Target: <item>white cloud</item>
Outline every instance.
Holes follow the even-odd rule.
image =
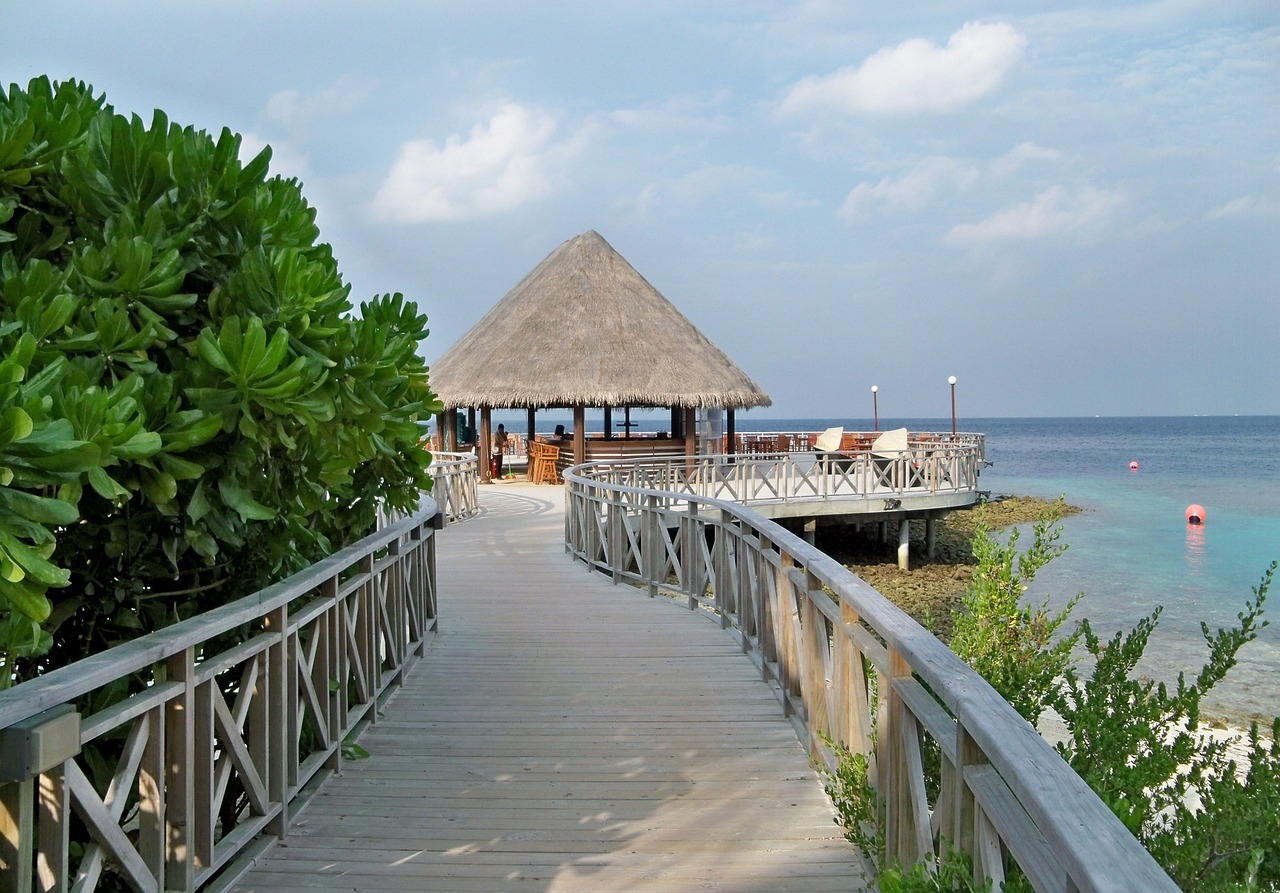
[[[426,138],[403,143],[392,166],[372,202],[371,211],[378,220],[407,223],[468,219],[504,212],[549,195],[554,187],[551,169],[561,148],[552,142],[558,126],[553,116],[514,103],[505,105],[486,122],[475,125],[468,136],[450,135],[441,147]]]
[[[1204,219],[1208,221],[1237,218],[1253,218],[1280,215],[1280,202],[1254,196],[1242,196],[1208,212],[1204,215]]]
[[[280,91],[269,97],[264,112],[267,121],[274,125],[286,128],[296,133],[305,132],[313,121],[321,117],[347,113],[356,109],[366,96],[370,95],[378,84],[374,78],[345,75],[318,93],[307,95],[296,89]]]
[[[995,176],[1005,176],[1013,173],[1030,164],[1058,162],[1062,157],[1062,153],[1057,150],[1043,147],[1031,142],[1024,142],[1019,144],[991,164],[990,173]]]
[[[847,195],[839,213],[841,217],[850,220],[863,219],[877,209],[892,211],[915,211],[927,206],[942,189],[962,189],[970,185],[978,176],[978,170],[949,158],[939,157],[926,159],[905,175],[898,179],[884,178],[874,185],[867,182],[860,183]]]
[[[696,207],[726,195],[741,195],[753,192],[752,184],[758,180],[758,172],[741,165],[722,165],[701,168],[679,176],[650,181],[642,188],[635,201],[634,208],[639,214],[647,214],[664,207]]]
[[[783,114],[823,112],[850,114],[864,113],[889,115],[955,111],[972,103],[995,90],[1021,58],[1026,46],[1026,37],[1007,22],[989,23],[969,22],[952,35],[944,48],[922,38],[912,39],[870,55],[859,67],[846,67],[828,75],[807,77],[793,86],[779,108]]]
[[[678,131],[700,133],[720,133],[726,128],[726,118],[718,109],[728,97],[728,91],[721,91],[707,98],[691,96],[677,96],[658,103],[651,103],[639,107],[612,111],[606,116],[614,123],[630,130],[649,131]]]
[[[1061,235],[1073,235],[1086,239],[1095,237],[1106,229],[1115,213],[1127,202],[1125,196],[1120,192],[1087,187],[1072,195],[1060,186],[1055,186],[1039,194],[1029,202],[1002,210],[977,223],[957,225],[946,235],[949,244],[970,245],[1007,241],[1026,241]]]

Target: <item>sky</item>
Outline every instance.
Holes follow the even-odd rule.
[[[273,173],[298,178],[356,301],[400,291],[430,317],[425,358],[437,358],[557,245],[590,229],[600,234],[773,398],[749,418],[870,417],[874,384],[881,418],[947,417],[953,375],[959,417],[1280,414],[1280,5],[1273,0],[1025,3],[948,2],[576,2],[393,2],[0,0],[0,83],[25,85],[34,76],[88,81],[119,111],[243,135],[246,158],[269,144]]]

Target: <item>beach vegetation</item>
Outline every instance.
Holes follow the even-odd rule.
[[[297,181],[269,176],[270,149],[246,157],[242,139],[228,130],[215,135],[173,123],[158,110],[149,122],[117,113],[85,83],[38,78],[0,93],[0,687],[238,598],[307,565],[371,530],[380,505],[410,510],[430,481],[418,426],[439,408],[416,348],[427,333],[425,316],[399,294],[377,296],[356,307]]]
[[[1080,630],[1063,628],[1078,599],[1078,595],[1059,611],[1050,611],[1047,600],[1031,605],[1024,596],[1038,571],[1068,548],[1059,542],[1064,501],[1059,498],[1032,527],[1032,543],[1024,550],[1018,550],[1019,532],[1015,527],[1003,542],[994,536],[979,512],[971,543],[976,564],[958,609],[952,612],[950,647],[993,686],[1029,723],[1037,724],[1069,666]]]
[[[1264,732],[1253,722],[1246,731],[1212,729],[1200,711],[1205,697],[1236,665],[1238,652],[1268,624],[1263,609],[1278,566],[1272,562],[1230,628],[1213,630],[1201,624],[1208,657],[1195,675],[1180,674],[1172,685],[1147,678],[1137,668],[1163,613],[1158,606],[1131,629],[1103,639],[1086,618],[1070,629],[1066,624],[1079,595],[1058,612],[1026,602],[1025,593],[1037,570],[1062,553],[1060,513],[1052,509],[1033,525],[1030,546],[1019,552],[1016,529],[1001,544],[983,523],[976,524],[972,547],[978,562],[953,620],[951,646],[1033,724],[1049,713],[1067,730],[1055,748],[1139,840],[1182,890],[1200,893],[1280,890],[1280,717]],[[946,847],[932,866],[883,866],[884,833],[866,758],[828,741],[838,757],[835,771],[820,770],[837,812],[836,822],[879,874],[881,890],[971,889],[966,860]],[[1015,872],[1005,885],[1008,890],[1026,880]],[[954,886],[933,886],[946,873]],[[937,777],[925,780],[931,790],[939,783]]]
[[[1273,561],[1231,628],[1212,630],[1201,624],[1209,656],[1192,679],[1181,673],[1172,686],[1142,676],[1136,669],[1160,620],[1159,607],[1128,631],[1103,640],[1086,620],[1080,624],[1087,660],[1085,669],[1069,666],[1048,703],[1064,721],[1068,736],[1057,747],[1068,762],[1139,839],[1184,891],[1280,890],[1280,718],[1274,719],[1267,737],[1254,721],[1245,732],[1211,730],[1200,713],[1203,699],[1236,665],[1238,652],[1269,622],[1262,618],[1265,600],[1277,567]]]

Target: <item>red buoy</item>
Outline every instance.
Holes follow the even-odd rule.
[[[1139,468],[1139,464],[1135,459],[1129,463],[1129,471],[1137,471]]]
[[[1197,525],[1203,523],[1205,519],[1205,512],[1202,506],[1196,504],[1192,504],[1185,509],[1185,516],[1188,523]]]

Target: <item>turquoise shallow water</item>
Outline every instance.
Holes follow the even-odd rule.
[[[1075,616],[1089,618],[1100,635],[1126,628],[1160,604],[1166,608],[1142,668],[1154,677],[1173,680],[1179,671],[1197,672],[1206,654],[1200,621],[1214,628],[1233,622],[1270,562],[1280,559],[1280,416],[1247,417],[959,419],[959,430],[985,433],[990,467],[983,471],[981,487],[996,494],[1021,494],[1051,498],[1062,495],[1085,511],[1065,519],[1062,538],[1069,550],[1042,571],[1029,595],[1060,605],[1077,593],[1084,593]],[[1211,697],[1209,707],[1227,715],[1280,715],[1280,583],[1278,579],[1268,604],[1275,623],[1241,651],[1241,663]],[[743,412],[736,421],[739,431],[815,431],[839,424],[849,430],[871,430],[871,419],[765,419]],[[905,426],[913,430],[950,431],[950,419],[880,419],[880,429]],[[1205,507],[1206,523],[1198,527],[1186,524],[1183,511],[1193,502]],[[637,414],[638,431],[666,429],[664,418]],[[559,419],[538,419],[549,430]]]
[[[1165,608],[1141,669],[1155,678],[1173,681],[1179,672],[1197,673],[1207,653],[1200,622],[1213,629],[1233,623],[1271,561],[1280,560],[1280,417],[960,419],[959,429],[986,433],[988,467],[982,474],[982,488],[997,494],[1020,494],[1052,498],[1061,495],[1084,511],[1064,520],[1062,538],[1068,551],[1041,571],[1028,596],[1060,606],[1077,593],[1084,593],[1073,616],[1088,617],[1100,635],[1127,628],[1161,604]],[[1267,601],[1274,623],[1242,650],[1240,663],[1209,698],[1209,709],[1227,715],[1280,715],[1280,578]],[[950,430],[950,419],[881,420],[881,429],[903,425],[915,430]],[[1187,525],[1184,510],[1192,503],[1205,508],[1206,524]],[[859,428],[866,420],[800,420],[822,429],[827,423]]]
[[[985,427],[993,466],[983,475],[984,485],[995,491],[1052,497],[1061,494],[1085,511],[1066,520],[1062,532],[1069,551],[1043,571],[1030,593],[1058,604],[1076,593],[1084,593],[1076,614],[1089,617],[1099,632],[1126,629],[1159,604],[1165,609],[1143,668],[1156,678],[1173,679],[1179,671],[1196,672],[1206,653],[1200,622],[1213,629],[1232,623],[1271,562],[1280,559],[1280,417],[991,420]],[[1210,698],[1210,707],[1227,714],[1280,715],[1280,626],[1279,622],[1242,650],[1240,664]],[[1205,508],[1206,524],[1187,525],[1183,512],[1192,502]],[[1279,580],[1268,601],[1271,615],[1280,620]],[[1128,470],[1131,460],[1140,463],[1137,472]]]

